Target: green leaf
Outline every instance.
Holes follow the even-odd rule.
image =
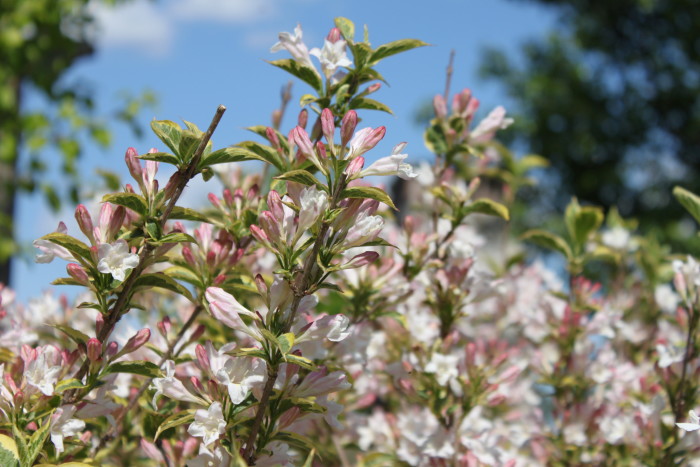
[[[320,188],[325,190],[326,188],[316,177],[309,172],[301,169],[296,169],[298,170],[293,170],[280,175],[274,178],[278,180],[292,181],[303,184],[308,186],[315,185]]]
[[[252,141],[246,141],[239,143],[239,147],[246,149],[257,155],[257,159],[267,162],[275,166],[278,170],[283,171],[285,170],[285,166],[279,155],[275,149],[269,146]]]
[[[309,453],[302,467],[312,467],[314,458],[316,453],[316,449],[314,447]]]
[[[203,285],[198,275],[189,269],[185,267],[179,266],[173,266],[163,271],[163,273],[175,279],[181,280],[189,283],[201,289]]]
[[[178,156],[180,156],[179,152],[179,146],[181,138],[181,134],[182,130],[180,126],[174,122],[168,120],[154,121],[151,122],[151,127],[154,133]]]
[[[51,325],[56,329],[67,335],[70,339],[79,344],[85,345],[90,338],[90,337],[80,331],[64,325]]]
[[[267,129],[272,127],[262,125],[247,127],[246,129],[262,137],[269,141],[267,137]],[[272,128],[278,139],[280,144],[285,152],[288,152],[289,148],[286,137],[281,133],[273,128]]]
[[[292,354],[287,354],[286,359],[287,363],[294,364],[306,369],[311,370],[316,370],[316,365],[310,359]]]
[[[239,162],[254,160],[265,160],[255,153],[244,148],[232,146],[220,149],[211,153],[200,163],[200,167],[210,166],[212,165],[224,163]]]
[[[372,99],[360,97],[357,97],[350,102],[350,109],[365,109],[382,111],[393,115],[393,111],[389,107],[382,103]]]
[[[448,150],[446,139],[443,127],[437,122],[424,131],[424,144],[433,154],[445,154]]]
[[[59,393],[63,392],[67,390],[84,388],[85,386],[81,381],[73,378],[64,380],[57,383],[55,387],[55,393]]]
[[[23,432],[14,424],[12,426],[12,433],[19,457],[21,467],[30,467],[33,463],[33,459],[29,459],[27,441],[25,437]]]
[[[69,235],[56,232],[54,232],[41,237],[41,240],[46,240],[63,247],[73,254],[76,259],[80,258],[84,259],[88,262],[92,262],[92,256],[89,247],[84,243]]]
[[[297,433],[291,432],[281,431],[276,433],[272,440],[281,441],[288,444],[293,447],[294,447],[310,452],[315,449],[316,443],[308,437]]]
[[[335,25],[340,31],[345,40],[350,44],[352,44],[354,40],[355,32],[355,28],[354,23],[350,20],[346,18],[342,17],[336,17],[334,21]]]
[[[143,274],[137,278],[134,284],[134,288],[145,287],[153,287],[162,288],[174,292],[183,296],[192,302],[195,302],[189,290],[167,275],[163,273],[152,273],[150,274]]]
[[[277,339],[281,353],[286,355],[291,349],[294,345],[295,339],[295,335],[291,332],[280,335]]]
[[[143,160],[148,160],[160,162],[170,164],[175,166],[179,166],[180,162],[176,156],[172,154],[164,152],[158,152],[154,153],[150,153],[144,154],[138,157]]]
[[[347,188],[341,192],[340,197],[345,198],[374,199],[383,203],[395,210],[398,210],[388,194],[379,188],[374,187],[356,186]]]
[[[372,53],[373,52],[370,46],[366,43],[360,42],[361,43],[356,43],[350,46],[353,56],[355,67],[357,69],[362,69],[367,66]]]
[[[571,249],[564,239],[559,236],[543,230],[530,230],[523,235],[522,239],[536,244],[542,247],[558,251],[563,254],[568,259],[572,259],[573,255]]]
[[[370,60],[370,63],[375,63],[388,57],[408,50],[429,45],[422,41],[415,39],[402,39],[379,46],[373,53]]]
[[[157,364],[147,361],[136,360],[134,361],[124,361],[111,364],[105,369],[104,374],[125,373],[134,374],[154,378],[162,377],[162,373]]]
[[[185,233],[179,232],[175,232],[162,236],[159,241],[159,242],[163,244],[168,243],[196,243],[196,240],[190,235]]]
[[[192,158],[196,150],[199,145],[201,140],[202,134],[200,131],[199,134],[188,129],[181,132],[181,138],[180,142],[178,146],[178,151],[183,162],[184,163],[188,163]]]
[[[58,278],[52,281],[51,284],[54,285],[68,285],[79,286],[83,286],[85,285],[72,278],[68,277],[69,278]]]
[[[506,206],[490,199],[485,198],[481,198],[464,207],[461,211],[465,216],[471,213],[477,213],[495,216],[499,217],[505,220],[509,220],[509,212]]]
[[[302,80],[311,86],[320,93],[323,88],[323,83],[321,78],[316,69],[291,59],[280,59],[282,60],[268,61],[272,65],[282,69]]]
[[[675,186],[673,190],[673,194],[676,198],[683,206],[693,217],[700,224],[700,197],[689,191],[679,186]]]
[[[195,409],[189,409],[174,414],[165,419],[158,428],[153,441],[157,440],[162,433],[167,430],[181,425],[193,422],[194,420]]]
[[[13,467],[18,466],[20,458],[18,452],[17,445],[13,439],[6,435],[0,433],[0,465],[4,466]]]
[[[581,207],[574,197],[567,207],[565,213],[565,223],[570,236],[577,251],[582,251],[591,233],[599,229],[604,219],[602,208],[589,206]]]
[[[28,460],[30,459],[29,465],[32,465],[41,452],[44,445],[50,433],[50,426],[51,428],[50,418],[44,421],[41,427],[34,432],[30,438],[27,447]]]
[[[128,193],[116,193],[104,195],[101,202],[108,202],[114,204],[123,206],[130,209],[143,216],[147,216],[148,210],[148,205],[145,199],[141,196],[135,193]]]
[[[169,219],[177,219],[195,221],[201,222],[208,223],[208,218],[193,209],[176,206],[172,209]]]

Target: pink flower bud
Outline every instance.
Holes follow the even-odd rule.
[[[374,83],[367,88],[366,93],[366,94],[370,94],[375,92],[381,88],[381,83]]]
[[[246,195],[246,196],[248,200],[252,200],[256,198],[259,192],[259,187],[256,183],[254,185],[250,187]]]
[[[266,136],[272,145],[279,153],[281,149],[282,149],[280,143],[279,139],[276,132],[275,132],[273,128],[267,126],[266,131]]]
[[[251,225],[249,228],[251,233],[256,240],[266,245],[269,245],[269,239],[263,230],[259,228],[259,227],[255,225]]]
[[[126,209],[122,206],[118,206],[113,212],[105,233],[107,239],[112,240],[117,237],[126,217]]]
[[[379,258],[379,253],[372,251],[368,251],[355,256],[342,267],[342,269],[358,268],[372,263]]]
[[[270,239],[273,241],[278,241],[281,237],[281,233],[278,222],[275,218],[270,211],[263,211],[259,217],[259,223],[262,228]]]
[[[81,284],[85,286],[89,286],[89,278],[86,272],[83,267],[77,264],[73,263],[69,263],[66,267],[68,274],[75,280]]]
[[[110,358],[118,353],[119,347],[117,343],[113,341],[112,341],[108,343],[108,344],[105,352],[106,356],[110,357]]]
[[[90,215],[87,209],[83,204],[79,204],[76,209],[75,213],[75,217],[77,221],[78,225],[80,229],[90,240],[93,244],[95,243],[94,232],[94,226]]]
[[[200,369],[204,371],[210,368],[210,361],[208,355],[204,346],[200,344],[198,344],[195,349],[195,354],[197,359],[197,363]]]
[[[308,121],[308,112],[306,109],[302,109],[299,114],[298,119],[298,126],[304,129],[306,128]]]
[[[320,141],[318,141],[316,145],[316,151],[320,159],[327,159],[327,152],[324,144]],[[329,143],[332,144],[332,143],[333,142]]]
[[[129,171],[131,175],[136,181],[140,182],[142,175],[142,168],[140,162],[138,158],[138,154],[135,148],[131,147],[127,149],[125,156],[125,161]]]
[[[330,109],[324,108],[321,114],[321,119],[322,131],[324,136],[329,144],[333,144],[335,130],[334,117]]]
[[[224,274],[220,274],[214,279],[213,284],[213,285],[217,286],[222,284],[224,283],[226,279],[226,275]]]
[[[197,264],[195,258],[191,249],[187,246],[183,246],[182,249],[182,255],[185,260],[189,265],[194,266]]]
[[[327,40],[332,43],[335,43],[343,39],[342,38],[341,32],[337,27],[333,27],[335,28],[332,28],[327,36]]]
[[[364,165],[365,160],[363,156],[359,156],[351,160],[351,161],[346,168],[344,172],[350,179],[361,171]]]
[[[208,195],[208,199],[215,208],[221,209],[221,203],[219,198],[213,193],[209,193]]]
[[[268,209],[269,209],[275,219],[281,222],[284,218],[284,210],[282,201],[280,195],[275,191],[273,190],[268,193],[267,200]]]
[[[147,328],[143,328],[128,340],[123,349],[122,352],[124,354],[130,353],[135,351],[142,346],[147,343],[151,335],[151,331]]]
[[[204,325],[200,324],[195,329],[190,337],[189,341],[192,342],[197,340],[203,335],[206,330],[206,328]]]
[[[351,140],[356,128],[357,124],[357,113],[353,110],[351,110],[346,113],[341,122],[341,144],[344,148],[350,140]]]
[[[433,106],[436,118],[442,119],[446,117],[447,113],[447,106],[444,97],[439,94],[434,97],[433,102]]]
[[[307,158],[312,157],[313,153],[313,146],[306,131],[303,127],[298,126],[291,130],[289,139],[296,145],[301,153]]]
[[[268,290],[268,289],[263,277],[259,274],[258,273],[255,277],[255,283],[257,288],[260,295],[264,297],[267,296]]]
[[[157,327],[163,337],[167,338],[172,326],[170,318],[167,316],[165,316],[162,321],[161,321],[157,323]]]
[[[197,377],[193,376],[190,376],[190,381],[192,385],[199,393],[205,393],[204,387],[203,386],[201,382]]]
[[[502,404],[506,399],[505,395],[498,393],[497,394],[491,395],[487,400],[487,405],[492,406],[496,406]]]
[[[96,317],[96,321],[95,326],[97,335],[100,335],[103,327],[104,325],[104,318],[102,314],[98,314]]]
[[[101,342],[95,338],[91,338],[86,342],[87,351],[87,355],[88,359],[92,362],[96,362],[101,358],[102,346]]]
[[[234,202],[233,197],[231,192],[228,188],[223,190],[223,197],[225,202],[229,207],[233,206]]]

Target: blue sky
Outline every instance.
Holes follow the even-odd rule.
[[[244,130],[246,126],[270,123],[270,114],[279,104],[279,89],[289,80],[288,75],[264,62],[288,57],[283,51],[273,55],[268,51],[280,31],[292,31],[298,22],[303,27],[305,43],[310,47],[320,47],[336,16],[344,16],[354,21],[359,32],[366,23],[372,46],[403,38],[418,38],[433,45],[385,59],[378,67],[389,83],[372,96],[393,108],[394,116],[365,110],[362,125],[388,127],[384,141],[369,155],[369,160],[388,154],[395,143],[408,141],[406,151],[414,162],[427,157],[420,129],[412,122],[419,104],[442,92],[450,50],[456,50],[452,92],[469,87],[482,103],[481,115],[500,104],[509,105],[498,86],[478,79],[477,71],[483,46],[495,46],[515,53],[522,40],[543,36],[556,24],[552,11],[522,0],[433,0],[429,1],[359,0],[348,1],[292,0],[176,0],[155,2],[134,0],[116,9],[101,7],[94,9],[101,27],[95,32],[99,51],[76,66],[66,78],[93,88],[99,108],[105,112],[115,108],[123,90],[135,94],[149,88],[158,95],[158,105],[143,114],[144,127],[151,118],[179,121],[185,119],[206,128],[219,103],[229,108],[212,140],[217,148],[255,137]],[[114,145],[107,151],[89,147],[80,166],[88,186],[98,167],[120,173],[124,182],[129,180],[122,158],[127,147],[133,146],[143,153],[160,142],[149,133],[140,141],[125,128],[114,125]],[[20,241],[26,245],[36,238],[55,229],[59,219],[67,222],[70,233],[79,234],[73,218],[73,208],[53,214],[38,196],[25,196],[19,201],[17,227]],[[28,256],[15,262],[13,286],[22,302],[39,295],[54,278],[65,275],[65,263],[58,259],[48,265],[38,265]],[[281,130],[288,131],[296,120],[299,96],[310,91],[304,84],[295,81],[292,100]],[[194,184],[185,202],[194,205],[214,188]],[[29,98],[29,106],[42,106],[40,98]],[[64,287],[55,292],[75,293]]]

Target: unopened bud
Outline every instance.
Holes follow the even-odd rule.
[[[108,343],[108,344],[105,352],[106,356],[110,358],[118,353],[119,347],[117,343],[117,342],[112,341]]]
[[[255,283],[257,288],[260,295],[264,297],[267,296],[268,290],[267,286],[263,277],[259,274],[258,273],[255,277]]]
[[[204,387],[203,386],[201,382],[198,377],[192,376],[191,375],[190,380],[190,381],[194,388],[201,394],[205,393]]]
[[[68,273],[71,277],[82,285],[89,286],[89,278],[84,268],[80,265],[73,263],[69,263],[66,267]]]
[[[219,198],[213,193],[209,193],[208,195],[208,199],[212,205],[218,209],[221,209],[221,202]]]
[[[332,43],[335,43],[343,39],[342,38],[341,32],[337,27],[333,27],[335,28],[332,28],[327,36],[327,40]]]
[[[273,127],[275,128],[279,128],[281,124],[281,120],[283,115],[281,110],[280,109],[276,109],[272,112],[271,117],[271,122]]]
[[[433,107],[435,114],[436,118],[442,119],[446,117],[447,113],[447,106],[444,97],[439,94],[434,97],[433,102]]]
[[[341,122],[341,144],[344,148],[350,140],[351,140],[356,128],[358,119],[355,110],[351,110],[346,113]]]
[[[210,368],[210,361],[208,355],[204,346],[200,344],[198,344],[195,349],[195,353],[197,360],[198,365],[201,370],[205,371]]]
[[[375,83],[371,85],[366,89],[366,94],[370,94],[375,92],[381,88],[381,83]]]
[[[325,145],[320,141],[319,140],[316,144],[316,151],[319,157],[319,159],[323,160],[328,158]],[[328,144],[333,144],[332,141]]]
[[[259,228],[259,227],[255,225],[251,225],[249,228],[251,233],[256,240],[266,245],[269,245],[269,239],[263,230]]]
[[[101,358],[102,348],[102,344],[98,339],[94,338],[90,338],[86,344],[86,348],[87,358],[92,362],[96,362]]]
[[[266,134],[267,138],[275,149],[276,149],[278,153],[282,153],[282,148],[279,139],[276,132],[273,128],[267,126],[266,130]]]
[[[304,129],[306,128],[308,121],[308,113],[307,109],[302,109],[299,114],[298,119],[298,126]]]
[[[108,224],[108,228],[106,233],[106,238],[109,240],[113,239],[117,237],[126,217],[126,209],[120,205],[113,211],[112,215]]]
[[[168,335],[172,326],[170,318],[167,316],[163,318],[163,320],[157,323],[157,327],[162,336],[166,338],[167,340],[167,335]]]
[[[95,327],[97,336],[98,335],[100,335],[104,325],[104,318],[102,314],[101,313],[96,316],[96,318]]]
[[[129,171],[131,175],[136,181],[140,182],[142,178],[142,168],[140,162],[138,158],[138,154],[135,148],[131,147],[127,149],[125,156],[125,161]]]
[[[185,260],[189,265],[194,266],[196,265],[196,260],[192,251],[188,246],[183,246],[182,251],[182,255]]]
[[[199,324],[195,329],[189,339],[190,343],[197,340],[203,335],[206,330],[206,328],[203,324]]]
[[[355,256],[351,259],[346,264],[342,266],[342,269],[358,268],[372,263],[379,258],[379,253],[372,251],[369,251],[362,253]]]
[[[324,136],[329,144],[333,144],[335,130],[334,117],[330,109],[324,108],[321,114],[321,119],[322,131]]]
[[[351,160],[351,161],[347,166],[344,172],[350,178],[359,173],[362,169],[364,165],[365,160],[363,156],[359,156]]]
[[[75,213],[75,217],[77,222],[80,229],[90,240],[93,244],[95,243],[94,232],[94,228],[92,220],[90,215],[87,209],[83,204],[79,204],[76,209]]]
[[[129,339],[125,345],[122,351],[124,354],[133,352],[145,344],[150,340],[151,332],[149,328],[144,328],[139,330],[136,334]]]
[[[282,201],[277,191],[273,190],[268,193],[267,202],[268,208],[272,214],[278,221],[282,221],[284,218],[284,210]]]
[[[218,274],[213,281],[213,285],[216,286],[220,285],[224,283],[226,279],[226,275],[224,274]]]

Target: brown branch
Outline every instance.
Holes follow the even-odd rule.
[[[444,93],[444,98],[446,105],[448,104],[449,94],[453,72],[455,71],[453,65],[456,52],[453,48],[450,53],[449,61],[446,70],[446,79]]]

